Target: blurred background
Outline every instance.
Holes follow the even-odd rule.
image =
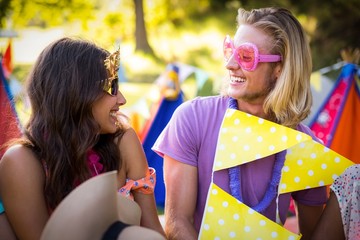
[[[213,95],[218,93],[222,80],[226,73],[223,62],[222,44],[225,34],[233,36],[236,30],[236,21],[237,9],[241,7],[247,9],[274,6],[287,8],[295,14],[305,29],[311,44],[313,63],[313,72],[311,79],[314,102],[311,116],[304,122],[308,125],[317,127],[317,136],[322,139],[326,145],[336,149],[331,143],[344,109],[350,109],[343,125],[349,129],[347,136],[338,139],[353,139],[349,152],[340,152],[343,146],[338,148],[340,153],[352,160],[356,144],[354,138],[360,143],[360,128],[358,122],[360,118],[360,82],[355,72],[359,73],[357,64],[345,68],[345,72],[341,73],[346,61],[340,54],[341,50],[347,49],[353,62],[358,63],[360,54],[351,51],[360,47],[360,0],[176,0],[0,0],[0,59],[2,60],[3,82],[6,94],[0,92],[1,104],[0,129],[12,130],[7,126],[12,122],[18,122],[20,127],[25,124],[31,111],[24,90],[24,81],[39,53],[51,42],[63,36],[75,36],[88,39],[112,52],[121,46],[121,66],[119,70],[120,91],[127,97],[127,104],[122,109],[130,118],[131,123],[141,139],[150,165],[157,169],[159,178],[157,182],[156,191],[157,204],[163,207],[164,193],[162,174],[162,160],[150,149],[153,143],[170,118],[176,107],[184,101],[199,96]],[[171,81],[173,89],[163,89],[167,81]],[[11,136],[2,132],[0,138],[3,142]],[[347,88],[352,89],[356,94],[348,96]],[[333,105],[327,105],[328,101],[338,103],[335,109]],[[6,118],[6,112],[12,113],[12,118]],[[347,108],[345,102],[352,104]],[[335,87],[343,84],[341,89]]]
[[[0,0],[0,52],[4,52],[8,43],[8,37],[13,36],[13,75],[22,83],[30,67],[42,49],[50,42],[62,36],[80,36],[94,41],[110,51],[121,44],[121,54],[126,80],[130,82],[153,82],[164,69],[167,64],[172,61],[178,61],[205,70],[212,78],[220,76],[225,72],[222,61],[222,42],[225,34],[233,35],[235,31],[237,8],[242,7],[248,9],[269,6],[279,6],[288,8],[298,17],[308,34],[311,44],[313,57],[314,71],[333,64],[341,60],[340,49],[348,47],[359,47],[360,41],[360,0],[306,0],[300,1],[292,0],[171,0]]]

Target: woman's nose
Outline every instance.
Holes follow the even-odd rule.
[[[126,100],[123,94],[119,91],[118,90],[117,98],[117,102],[121,107],[121,105],[125,105],[127,101]]]

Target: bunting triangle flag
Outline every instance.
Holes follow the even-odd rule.
[[[6,49],[3,56],[1,64],[2,64],[3,72],[6,79],[10,79],[9,78],[13,70],[12,55],[12,41],[13,40],[9,39],[7,48]]]
[[[237,200],[217,186],[216,184],[212,183],[209,192],[203,220],[199,235],[199,239],[205,239],[203,240],[214,239],[280,239],[293,240],[300,239],[301,235],[293,233],[255,211],[241,202]]]
[[[321,144],[320,144],[313,140],[311,141],[303,142],[289,149],[288,149],[284,166],[282,169],[282,176],[280,182],[280,187],[279,194],[306,189],[329,185],[348,167],[354,164],[353,162]]]
[[[282,126],[255,116],[233,109],[228,109],[225,115],[219,136],[215,158],[214,167],[215,171],[228,168],[256,160],[279,152],[305,141],[311,140],[310,136],[301,132],[288,128]]]

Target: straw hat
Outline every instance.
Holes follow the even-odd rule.
[[[140,224],[141,211],[139,206],[135,202],[124,197],[117,193],[117,172],[113,171],[107,173],[101,174],[90,179],[81,184],[75,189],[60,203],[51,216],[45,227],[40,240],[56,240],[65,239],[69,240],[73,239],[80,240],[101,239],[104,233],[112,223],[119,220],[127,224],[138,225]]]

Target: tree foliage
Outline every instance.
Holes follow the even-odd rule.
[[[227,25],[222,28],[226,31],[236,26],[235,22],[236,10],[239,6],[247,9],[271,6],[278,6],[288,8],[297,15],[307,31],[311,40],[311,44],[315,69],[334,63],[340,58],[340,50],[347,47],[359,47],[360,31],[358,30],[360,23],[360,0],[305,0],[301,1],[295,0],[206,0],[153,0],[149,1],[137,0],[0,0],[0,28],[6,28],[6,19],[10,19],[14,28],[37,26],[44,28],[48,27],[68,24],[72,22],[80,22],[83,29],[97,38],[103,38],[110,42],[133,39],[135,35],[137,48],[143,49],[147,52],[152,52],[151,41],[147,43],[148,34],[152,36],[175,34],[183,27],[192,28],[197,31],[201,28],[203,20],[209,17],[217,17]],[[135,9],[141,10],[138,3],[143,3],[141,11],[136,13]],[[223,17],[230,15],[235,19],[229,20]]]
[[[340,59],[340,50],[347,48],[353,48],[360,47],[360,31],[358,30],[360,25],[360,0],[305,0],[301,1],[295,0],[269,0],[265,1],[259,0],[240,0],[242,1],[226,0],[220,1],[214,0],[210,0],[211,8],[216,10],[228,6],[226,5],[237,3],[237,5],[247,9],[272,6],[276,6],[288,8],[298,16],[303,19],[302,23],[310,36],[314,69],[317,69],[332,64]],[[315,27],[306,25],[311,23],[313,18],[315,21]]]
[[[95,17],[95,11],[98,9],[99,5],[98,1],[88,0],[12,0],[8,6],[0,11],[0,12],[6,16],[11,17],[12,23],[14,27],[24,27],[39,26],[44,28],[59,25],[76,20],[82,20],[86,21]],[[4,26],[4,19],[1,18],[2,26]]]

